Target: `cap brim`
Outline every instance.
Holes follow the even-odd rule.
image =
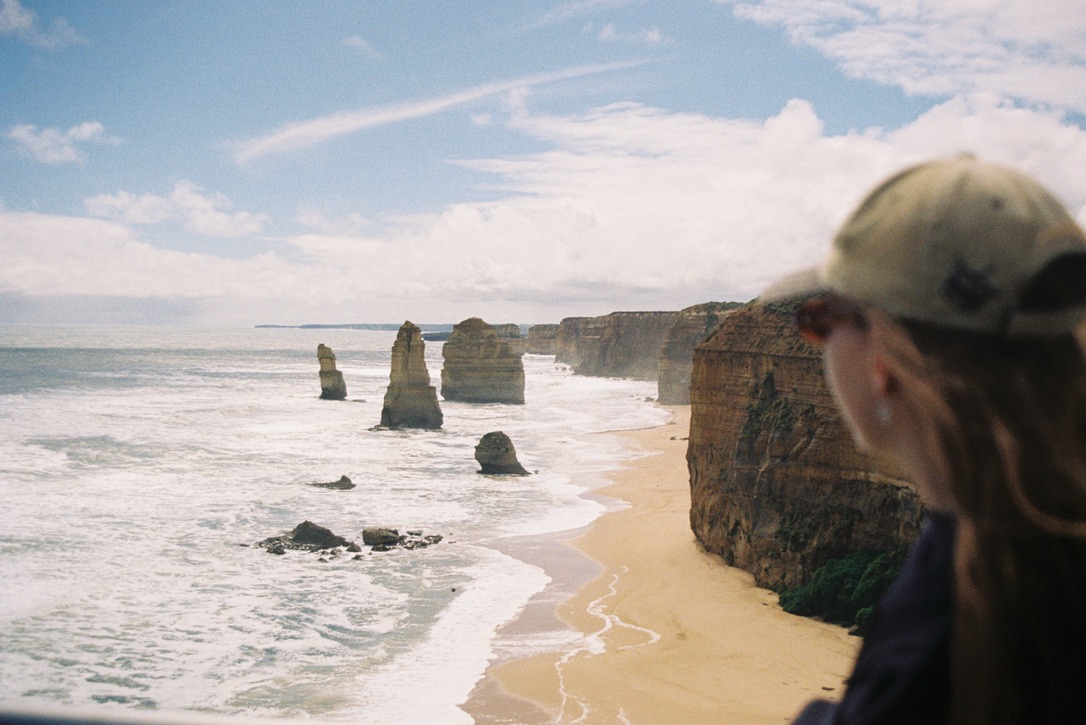
[[[828,291],[827,286],[822,281],[817,266],[788,275],[772,284],[762,292],[759,298],[763,301],[769,302],[809,296]]]

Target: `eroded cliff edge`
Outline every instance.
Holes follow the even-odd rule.
[[[727,314],[715,332],[695,349],[691,379],[691,426],[687,456],[691,489],[690,525],[698,541],[709,551],[721,555],[728,564],[752,572],[758,585],[776,590],[801,585],[824,563],[861,550],[892,551],[911,544],[919,530],[923,508],[914,489],[893,466],[857,451],[824,383],[819,353],[795,334],[793,305],[765,305],[755,302]]]
[[[690,405],[690,385],[693,362],[693,350],[718,327],[723,317],[743,304],[736,302],[709,302],[685,308],[678,313],[676,320],[669,330],[661,346],[659,355],[658,390],[658,402],[665,405]]]
[[[605,377],[624,377],[646,380],[657,380],[660,347],[678,316],[679,312],[650,311],[646,312],[614,312],[600,317],[573,317],[563,319],[559,324],[556,342],[556,361],[570,365],[576,374]]]

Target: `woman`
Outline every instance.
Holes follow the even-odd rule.
[[[822,344],[827,381],[858,445],[894,457],[911,476],[929,511],[929,521],[899,577],[880,604],[841,703],[812,702],[796,723],[1086,723],[1086,360],[1076,334],[1086,320],[1086,238],[1061,204],[1034,180],[1015,171],[961,156],[908,168],[874,189],[842,227],[824,266],[785,280],[766,293],[768,297],[810,297],[797,311],[797,322],[806,339]]]

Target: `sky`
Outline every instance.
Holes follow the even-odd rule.
[[[1081,0],[479,0],[291,1],[270,0],[0,0],[0,323],[230,325],[387,322],[450,323],[476,315],[490,322],[544,323],[623,310],[673,310],[708,301],[749,301],[778,276],[821,260],[837,227],[872,185],[907,164],[961,152],[1024,169],[1050,187],[1081,224],[1086,222],[1086,18]]]

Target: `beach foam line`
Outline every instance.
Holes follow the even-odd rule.
[[[586,611],[602,621],[600,628],[584,637],[583,644],[563,655],[556,665],[556,670],[562,702],[561,710],[556,721],[564,723],[581,723],[591,714],[589,703],[580,699],[565,687],[564,667],[580,657],[602,655],[609,651],[621,650],[654,644],[661,639],[661,635],[654,630],[623,621],[617,614],[607,612],[606,601],[617,595],[617,583],[621,575],[617,572],[611,579],[608,593],[589,603]],[[630,632],[644,635],[643,641],[620,642],[614,647],[609,646],[607,635],[616,630]],[[571,705],[578,707],[580,711],[575,716],[569,713]],[[628,572],[628,567],[622,566],[622,573]]]

